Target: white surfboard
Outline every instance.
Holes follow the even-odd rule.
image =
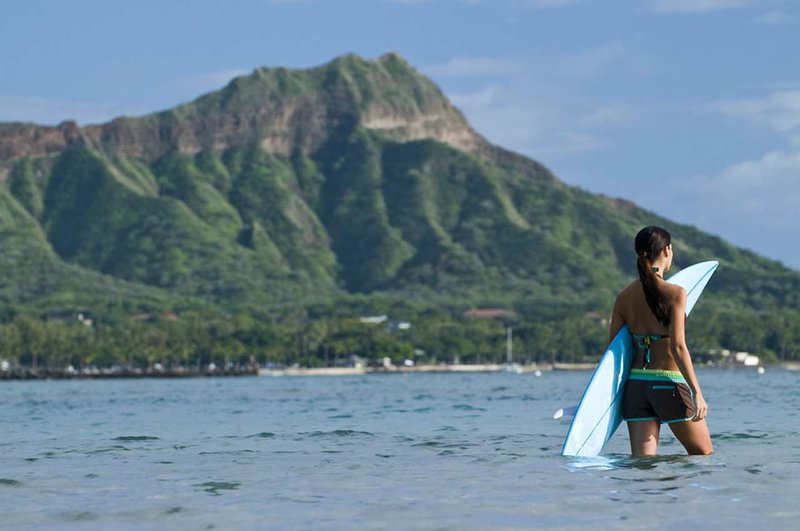
[[[562,456],[594,456],[600,453],[604,445],[612,436],[622,420],[621,405],[624,386],[629,374],[635,352],[630,332],[625,325],[611,343],[602,357],[590,379],[577,407],[562,449]],[[681,286],[687,291],[686,315],[688,316],[718,265],[715,260],[696,264],[686,268],[669,278],[668,282]]]

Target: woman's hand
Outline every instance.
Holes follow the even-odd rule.
[[[695,394],[694,401],[694,417],[691,419],[696,422],[705,419],[708,410],[708,406],[706,402],[703,397],[702,393],[699,392]]]

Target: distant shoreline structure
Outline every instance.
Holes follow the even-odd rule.
[[[211,371],[193,370],[176,370],[155,371],[142,369],[123,371],[69,372],[65,370],[43,369],[35,371],[29,368],[19,368],[9,371],[0,372],[0,380],[10,381],[17,380],[59,380],[92,379],[155,378],[243,377],[248,376],[276,377],[355,376],[377,374],[447,373],[454,374],[479,373],[500,373],[504,372],[540,376],[545,372],[556,371],[592,371],[595,367],[595,363],[566,363],[521,365],[516,363],[510,364],[439,364],[419,365],[411,367],[402,366],[386,367],[315,367],[253,368]],[[768,366],[790,371],[800,371],[800,362],[783,362]],[[703,367],[705,368],[722,369],[754,369],[754,367],[738,366]],[[759,366],[759,372],[763,372],[763,366]]]
[[[17,368],[6,371],[0,371],[0,380],[93,379],[146,378],[179,378],[261,376],[345,376],[373,374],[420,373],[468,373],[493,372],[534,373],[546,370],[551,370],[551,366],[513,364],[437,364],[409,366],[387,366],[313,367],[282,367],[266,368],[252,367],[223,370],[161,370],[145,369],[74,371],[62,369],[45,369]]]
[[[64,380],[87,379],[114,379],[137,378],[186,378],[256,376],[258,372],[258,367],[237,369],[219,370],[208,370],[186,369],[177,370],[131,369],[112,370],[108,369],[98,369],[82,371],[46,368],[35,369],[24,367],[0,371],[0,380]]]
[[[261,369],[257,372],[261,376],[341,376],[375,374],[435,373],[488,373],[493,372],[534,373],[550,370],[549,366],[539,365],[522,365],[514,363],[510,364],[435,364],[408,366],[378,367],[333,367],[305,368],[297,367]]]

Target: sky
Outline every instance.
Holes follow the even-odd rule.
[[[0,120],[56,124],[71,118],[82,124],[105,122],[116,116],[145,114],[186,102],[260,66],[313,67],[349,52],[373,59],[389,51],[397,52],[441,87],[477,131],[492,142],[542,162],[564,182],[598,193],[624,198],[674,221],[689,224],[800,270],[800,4],[791,0],[235,0],[110,1],[106,0],[4,0],[0,32]]]

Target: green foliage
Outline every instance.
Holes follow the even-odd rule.
[[[321,155],[322,160],[320,165],[326,178],[321,194],[323,198],[319,213],[331,239],[331,246],[342,266],[342,280],[350,291],[371,291],[385,286],[396,274],[403,262],[412,255],[413,249],[402,237],[399,230],[391,225],[387,216],[385,200],[381,192],[381,178],[380,163],[381,145],[366,131],[358,131],[342,142],[333,141]]]
[[[237,211],[226,200],[216,186],[226,186],[224,168],[214,162],[213,157],[205,157],[203,161],[212,173],[205,173],[196,166],[194,160],[187,156],[174,153],[156,162],[155,168],[160,196],[165,197],[173,197],[181,201],[202,221],[230,239],[242,228],[242,221]]]
[[[19,161],[12,169],[9,180],[9,189],[11,193],[30,214],[40,220],[44,209],[42,193],[43,185],[41,175],[43,173],[41,168],[36,168],[36,164],[31,159],[26,157]]]
[[[234,159],[232,166],[233,186],[229,194],[231,203],[251,227],[258,226],[263,228],[261,236],[264,247],[268,247],[266,240],[270,240],[275,244],[269,248],[278,254],[288,267],[332,280],[335,258],[327,248],[324,229],[314,213],[297,194],[297,185],[292,165],[287,160],[268,155],[257,149],[251,149],[244,151],[235,150],[226,155],[226,159]]]
[[[107,364],[164,359],[183,364],[225,357],[243,359],[252,354],[266,362],[341,363],[352,354],[401,360],[422,349],[427,359],[473,361],[502,360],[505,322],[464,319],[464,310],[482,305],[513,308],[518,352],[527,360],[581,360],[599,354],[607,339],[601,316],[609,312],[615,293],[636,276],[631,239],[646,224],[660,224],[672,231],[678,267],[713,258],[722,264],[690,325],[692,342],[700,350],[724,348],[748,350],[785,360],[799,358],[800,274],[689,226],[676,224],[630,204],[565,186],[537,162],[486,145],[472,154],[432,139],[400,142],[390,126],[378,130],[368,123],[408,118],[414,127],[465,127],[437,87],[398,56],[390,54],[373,63],[351,55],[312,70],[260,69],[188,104],[145,117],[116,119],[99,137],[87,130],[59,154],[0,161],[9,176],[0,190],[0,268],[0,321],[5,323],[1,338],[21,362]],[[415,322],[410,332],[365,326],[357,317],[378,314]],[[88,312],[101,317],[97,327],[39,321],[34,317]],[[180,321],[133,322],[132,314],[178,312]],[[0,135],[32,136],[34,126],[0,123]]]

